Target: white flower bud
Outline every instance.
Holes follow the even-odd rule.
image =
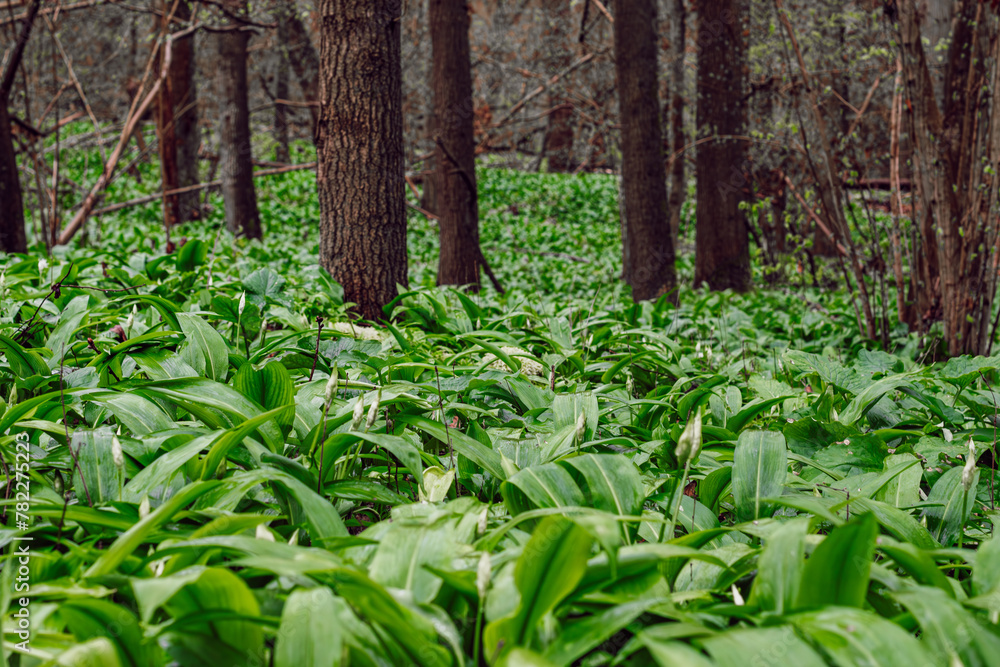
[[[335,366],[331,371],[325,391],[324,405],[327,410],[332,403],[333,398],[337,390],[339,382],[337,369]]]
[[[366,430],[371,429],[376,421],[381,400],[381,388],[378,389],[375,401],[369,408],[366,424]]]
[[[238,309],[238,315],[241,317],[245,309],[246,303],[246,292],[244,291],[241,295],[239,302]]]
[[[362,393],[358,397],[354,407],[351,430],[355,431],[359,430],[364,418],[364,398]]]
[[[125,462],[123,452],[120,441],[116,435],[112,435],[111,448],[114,465],[120,470],[124,467]]]
[[[585,413],[581,410],[581,411],[577,419],[576,428],[576,439],[577,443],[582,443],[585,436],[587,422]]]
[[[976,456],[975,447],[971,436],[968,444],[969,450],[966,458],[966,462],[962,472],[961,481],[965,492],[968,493],[971,489],[973,484],[976,467]]]
[[[476,586],[481,600],[485,598],[489,585],[491,577],[491,565],[489,552],[483,552],[480,558],[477,569]]]
[[[146,518],[150,513],[150,504],[148,496],[143,496],[138,508],[139,516],[140,520]]]
[[[689,421],[681,435],[675,450],[675,456],[677,457],[679,466],[683,466],[698,456],[702,443],[702,408],[700,405],[698,410]]]
[[[256,539],[265,541],[274,542],[276,541],[274,536],[264,524],[257,524],[256,531],[255,535]]]

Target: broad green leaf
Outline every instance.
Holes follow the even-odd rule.
[[[81,500],[86,500],[88,494],[94,504],[103,505],[110,501],[120,500],[122,485],[124,481],[124,463],[121,469],[117,467],[113,459],[113,440],[115,436],[110,427],[103,427],[95,430],[79,429],[73,432],[70,445],[75,453],[77,463],[74,472],[74,488]]]
[[[182,312],[177,314],[182,330],[190,346],[197,351],[205,359],[205,373],[208,378],[220,382],[224,382],[229,363],[227,344],[220,334],[204,319],[196,314]]]
[[[49,365],[35,352],[25,348],[9,337],[0,334],[0,352],[4,353],[13,372],[18,378],[25,379],[35,375],[46,376],[50,375]]]
[[[516,514],[535,508],[575,506],[582,506],[586,504],[584,495],[566,470],[558,464],[549,463],[530,467],[519,471],[500,485],[501,493],[511,513]]]
[[[456,429],[450,428],[446,430],[444,425],[422,416],[400,414],[393,419],[398,422],[410,425],[430,435],[440,442],[453,447],[456,453],[460,454],[482,467],[498,479],[503,480],[507,477],[501,464],[499,454]]]
[[[337,609],[336,600],[329,588],[320,586],[313,588],[296,590],[289,595],[282,612],[280,628],[275,646],[274,667],[336,667],[345,664],[342,657],[344,646],[344,629],[337,621]]]
[[[862,607],[866,596],[878,529],[874,515],[866,514],[859,518],[833,530],[814,551],[806,562],[799,587],[798,608],[818,608],[826,606],[845,606]]]
[[[84,577],[95,577],[113,573],[118,566],[142,544],[151,533],[168,521],[182,508],[218,484],[217,482],[196,482],[185,487],[149,515],[135,523],[102,552],[100,557],[84,572]]]
[[[67,624],[77,641],[83,642],[100,637],[107,638],[114,646],[121,664],[136,667],[146,667],[154,664],[155,647],[149,645],[145,642],[135,615],[125,607],[106,600],[81,598],[64,601],[59,608],[59,615]]]
[[[613,514],[638,516],[641,512],[644,497],[642,481],[635,466],[627,457],[617,454],[585,454],[561,460],[560,465],[572,474],[578,485],[589,501],[585,504]]]
[[[272,361],[258,370],[249,363],[244,363],[237,372],[233,380],[233,386],[243,395],[269,411],[283,406],[288,408],[276,417],[278,423],[285,426],[291,426],[295,416],[295,398],[296,390],[289,372],[280,362]]]
[[[923,514],[927,521],[928,528],[934,538],[944,546],[952,546],[958,538],[975,505],[975,492],[979,477],[978,467],[973,474],[970,493],[966,493],[962,483],[962,466],[957,466],[947,470],[934,484],[927,499],[928,503],[939,503],[939,505],[927,507]]]
[[[738,520],[745,521],[770,516],[774,509],[764,499],[781,495],[782,488],[787,474],[787,454],[783,435],[779,433],[758,431],[750,432],[744,431],[740,435],[734,454],[732,486]]]
[[[854,425],[867,414],[878,401],[886,394],[909,382],[912,378],[912,372],[887,377],[870,384],[857,395],[840,414],[838,420],[845,425]]]
[[[664,599],[648,598],[617,605],[569,623],[562,627],[560,632],[554,641],[545,648],[544,657],[558,665],[569,665],[599,646],[653,607],[666,603]],[[514,659],[508,655],[508,664],[516,664],[509,661]]]
[[[47,664],[61,667],[122,667],[123,664],[113,644],[106,637],[96,637],[78,644],[61,653],[54,661]]]
[[[791,665],[807,667],[823,667],[827,664],[812,647],[797,635],[792,625],[728,630],[700,641],[719,667],[738,667],[762,665]]]
[[[49,368],[53,369],[59,366],[64,356],[72,345],[72,338],[88,311],[89,295],[82,295],[73,298],[64,308],[55,327],[46,342],[46,347],[53,353],[48,362]]]
[[[484,630],[483,641],[484,655],[494,656],[498,650],[503,654],[515,647],[530,647],[543,617],[554,610],[574,589],[585,573],[592,539],[585,530],[564,517],[548,517],[537,526],[517,562],[514,577],[520,599],[517,609],[512,615],[489,623]]]
[[[1000,638],[981,625],[980,621],[967,611],[952,596],[938,588],[929,588],[924,586],[892,593],[893,597],[905,607],[917,620],[921,628],[921,641],[929,652],[935,664],[953,664],[957,661],[966,666],[993,665],[1000,664]]]
[[[834,664],[840,667],[909,667],[926,664],[943,664],[930,661],[923,647],[912,635],[894,623],[868,611],[849,607],[828,606],[820,610],[793,616],[788,619],[817,645],[825,651]]]
[[[794,519],[783,524],[769,535],[765,542],[764,549],[758,560],[758,571],[753,584],[749,604],[758,606],[765,611],[772,611],[780,615],[787,613],[793,609],[798,599],[804,563],[805,541],[809,526],[809,519]]]

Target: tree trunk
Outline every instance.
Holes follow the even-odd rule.
[[[5,65],[0,74],[0,252],[11,253],[27,253],[27,248],[24,215],[24,209],[8,109],[8,105],[16,73],[19,67],[36,17],[41,5],[41,0],[34,0],[30,6],[12,50],[7,55]]]
[[[439,271],[437,281],[439,285],[469,285],[479,290],[482,255],[479,244],[478,211],[474,152],[472,87],[469,36],[469,18],[465,0],[430,0],[429,17],[432,46],[432,85],[434,98],[435,158],[435,192],[440,235]]]
[[[318,170],[317,181],[321,209],[320,232],[320,262],[344,288],[345,300],[354,303],[362,316],[373,321],[384,317],[382,308],[397,295],[397,284],[407,285],[406,229],[402,97],[401,31],[398,19],[402,11],[401,0],[320,0],[321,27],[321,106],[317,137]]]
[[[285,105],[279,102],[274,106],[274,136],[276,144],[276,161],[284,163],[290,163],[288,111]],[[288,61],[283,57],[279,57],[276,64],[275,77],[275,99],[280,100],[288,99]]]
[[[560,173],[570,172],[573,168],[573,151],[574,131],[573,126],[574,110],[565,93],[567,82],[561,81],[551,88],[548,96],[549,112],[544,144],[544,153],[548,160],[548,171]],[[543,57],[546,67],[546,76],[553,76],[566,70],[572,63],[571,41],[569,37],[571,10],[569,0],[544,0],[542,8],[548,23],[543,46]]]
[[[166,191],[198,184],[198,149],[199,139],[197,125],[196,89],[194,79],[195,70],[194,35],[189,35],[172,43],[172,55],[168,76],[162,84],[156,100],[155,118],[161,171],[162,190]],[[164,226],[168,228],[198,217],[199,211],[197,192],[191,192],[163,197]],[[190,5],[183,1],[178,3],[175,16],[178,20],[190,20]],[[160,5],[163,12],[160,27],[173,6],[173,2],[165,2]]]
[[[298,15],[295,0],[275,0],[274,16],[278,24],[278,39],[285,57],[293,70],[306,102],[318,102],[320,98],[320,60],[310,38],[308,30]],[[315,132],[319,117],[319,107],[315,105],[309,107]]]
[[[679,237],[680,219],[687,192],[687,183],[685,177],[685,161],[683,153],[686,142],[684,127],[684,96],[685,88],[684,65],[686,49],[686,15],[685,0],[672,0],[673,9],[670,32],[671,65],[670,70],[670,124],[672,135],[672,149],[673,160],[669,174],[670,182],[668,206],[671,233],[675,248]]]
[[[230,232],[253,239],[262,238],[262,233],[253,180],[247,85],[247,44],[250,34],[243,30],[230,30],[218,34],[218,67],[220,107],[220,163],[221,189],[225,204],[226,225]],[[226,0],[226,6],[233,14],[246,15],[246,0]]]
[[[676,300],[675,254],[670,232],[658,89],[658,48],[656,30],[656,0],[614,0],[614,41],[622,151],[622,221],[624,278],[631,287],[634,301],[654,299],[669,293]]]
[[[22,196],[16,159],[14,151],[10,122],[7,109],[7,99],[0,100],[0,212],[0,253],[27,253],[27,244]]]
[[[186,187],[200,183],[200,164],[198,154],[201,142],[197,100],[195,42],[195,35],[191,34],[173,43],[170,76],[171,95],[174,106],[174,132],[176,144],[177,187]],[[177,195],[180,223],[199,218],[201,213],[198,193],[193,191]],[[191,10],[189,2],[179,2],[176,17],[185,21],[191,19]]]
[[[707,283],[710,289],[745,291],[751,288],[748,234],[743,212],[740,208],[747,182],[746,143],[740,140],[717,138],[698,145],[696,162],[697,182],[695,285]],[[699,139],[721,135],[745,135],[746,109],[743,99],[747,45],[748,0],[719,0],[711,4],[711,12],[700,12],[698,18],[698,80],[697,123]]]
[[[922,288],[939,291],[948,354],[987,354],[991,311],[998,281],[991,257],[998,251],[999,226],[995,212],[998,193],[996,175],[1000,169],[1000,125],[997,121],[995,100],[1000,84],[998,21],[987,3],[961,0],[957,5],[946,65],[943,105],[939,106],[922,42],[921,15],[913,0],[899,2],[899,21],[902,45],[902,62],[913,140],[913,160],[920,199],[920,219],[924,254],[936,253],[940,279]]]

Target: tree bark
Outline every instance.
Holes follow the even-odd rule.
[[[622,151],[622,222],[624,279],[632,288],[632,296],[636,301],[654,299],[667,294],[676,299],[675,253],[670,232],[661,122],[658,94],[658,48],[656,30],[656,0],[614,0],[614,41]]]
[[[291,66],[306,102],[318,101],[320,97],[320,61],[307,29],[298,14],[295,0],[275,0],[274,16],[278,24],[278,38],[284,57]],[[319,117],[319,106],[309,106],[315,132]]]
[[[22,196],[7,107],[7,98],[0,99],[0,213],[0,253],[27,253],[27,243]]]
[[[922,43],[921,24],[923,18],[914,0],[904,0],[898,4],[903,73],[907,91],[907,112],[912,130],[917,191],[920,199],[922,254],[936,253],[939,279],[921,288],[939,293],[948,354],[985,354],[990,347],[989,335],[990,317],[998,280],[992,257],[997,252],[1000,230],[995,211],[998,197],[997,174],[1000,169],[1000,131],[994,99],[1000,89],[1000,45],[997,16],[985,2],[961,0],[957,5],[946,65],[943,105],[939,105]]]
[[[710,289],[744,291],[751,289],[751,280],[747,226],[740,206],[745,197],[747,165],[745,141],[717,138],[698,146],[696,159],[697,183],[695,285],[707,283]],[[697,121],[699,139],[721,135],[744,135],[746,126],[746,108],[743,98],[747,49],[746,31],[749,13],[747,0],[719,0],[703,7],[698,16]]]
[[[164,81],[157,96],[155,118],[161,171],[162,191],[168,191],[196,184],[199,180],[197,151],[199,142],[197,124],[198,120],[196,103],[194,43],[194,35],[189,35],[172,43],[172,56],[167,77]],[[163,200],[164,225],[168,228],[198,217],[199,212],[198,199],[196,192],[165,196]],[[185,0],[177,4],[175,19],[190,20],[190,6]],[[164,28],[163,23],[173,7],[173,2],[163,2],[160,30]]]
[[[274,136],[276,144],[276,161],[284,163],[290,163],[288,111],[284,104],[276,103],[274,110]],[[275,72],[275,99],[280,100],[288,99],[288,61],[283,57],[278,57]]]
[[[566,81],[563,81],[549,89],[549,112],[544,144],[544,153],[547,158],[549,172],[565,173],[573,169],[573,153],[574,131],[573,127],[574,109],[565,92]],[[544,0],[542,9],[548,22],[548,27],[545,33],[543,47],[543,57],[546,64],[546,75],[550,77],[566,70],[572,64],[573,54],[570,48],[570,23],[571,9],[569,0]]]
[[[41,5],[41,0],[34,0],[29,7],[16,42],[6,61],[4,69],[0,74],[0,252],[9,253],[27,253],[27,244],[22,195],[10,121],[7,108],[16,73],[19,67],[36,17]]]
[[[252,174],[252,155],[247,92],[247,44],[250,34],[243,30],[230,30],[219,33],[217,40],[219,59],[217,65],[218,69],[220,106],[220,171],[227,229],[235,235],[243,235],[252,239],[262,238],[262,233]],[[246,0],[226,0],[224,4],[233,14],[246,15]]]
[[[480,286],[481,249],[479,245],[478,208],[475,170],[472,87],[469,36],[469,18],[465,0],[430,0],[429,13],[432,47],[432,85],[434,98],[435,158],[435,192],[440,238],[439,267],[437,281],[439,285],[469,285],[478,290]]]
[[[670,181],[668,207],[671,233],[675,248],[679,235],[680,219],[687,192],[687,184],[685,176],[685,162],[683,152],[686,142],[684,127],[684,95],[685,89],[684,64],[686,49],[686,15],[685,0],[673,0],[670,33],[671,66],[670,71],[670,126],[672,134],[672,149],[673,161],[670,167]]]
[[[407,285],[406,226],[404,190],[404,166],[400,13],[402,0],[320,0],[321,26],[320,117],[317,134],[318,171],[317,180],[321,211],[320,230],[320,262],[344,288],[345,300],[356,304],[357,311],[370,321],[384,318],[383,309],[397,294],[397,284]]]
[[[199,151],[201,140],[197,99],[195,46],[195,35],[191,34],[173,42],[170,75],[171,96],[174,106],[174,130],[176,145],[177,183],[182,188],[201,183],[200,172]],[[199,218],[201,213],[198,194],[191,192],[177,195],[181,223]],[[182,20],[191,20],[190,3],[181,1],[178,6],[176,16]]]

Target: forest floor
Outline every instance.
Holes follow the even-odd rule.
[[[3,567],[4,656],[17,653],[20,665],[365,665],[834,665],[1000,664],[1000,558],[995,491],[996,386],[1000,357],[927,362],[928,341],[897,329],[887,351],[860,336],[848,294],[791,283],[742,295],[682,289],[680,304],[631,302],[622,283],[616,178],[602,175],[560,176],[485,169],[479,172],[482,247],[508,294],[436,288],[437,227],[415,212],[409,216],[409,287],[392,306],[393,324],[351,324],[339,289],[317,265],[319,214],[312,172],[292,172],[257,182],[266,240],[250,243],[221,231],[221,201],[205,219],[174,230],[179,250],[166,255],[156,203],[103,216],[71,247],[0,261],[0,451],[17,484],[9,485],[0,543],[15,548],[28,536],[34,556],[20,574],[28,588],[12,598],[13,567]],[[116,182],[106,204],[146,194],[124,177]],[[690,286],[691,256],[679,258],[680,277]],[[31,618],[28,640],[16,633],[22,617]],[[155,165],[143,164],[145,182],[156,183]],[[71,155],[67,169],[82,172],[82,155]]]

